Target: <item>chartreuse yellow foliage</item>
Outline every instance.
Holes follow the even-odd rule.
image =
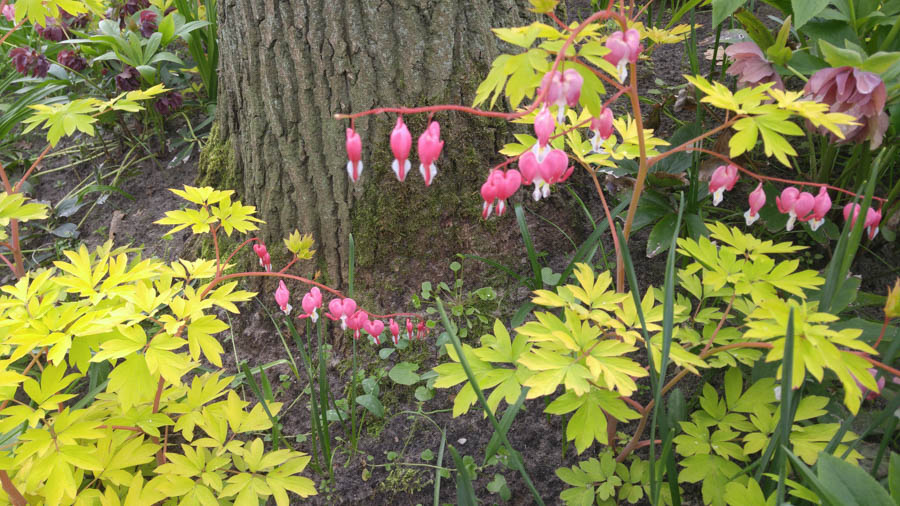
[[[179,261],[168,264],[107,243],[90,252],[84,245],[50,267],[30,272],[13,284],[0,287],[0,428],[7,442],[0,457],[0,470],[31,504],[237,504],[256,505],[270,497],[282,506],[290,503],[289,493],[304,497],[317,493],[311,480],[300,475],[310,460],[305,454],[288,449],[267,450],[259,434],[273,425],[260,404],[251,405],[229,387],[233,379],[221,371],[223,349],[216,336],[229,327],[214,313],[215,309],[238,313],[237,303],[247,301],[255,294],[239,289],[236,282],[221,282],[215,260]],[[175,192],[200,208],[170,212],[161,222],[200,233],[216,230],[245,232],[256,228],[253,208],[231,200],[231,192],[186,187]],[[43,207],[0,194],[0,219],[42,217]],[[272,414],[281,410],[281,403],[267,404]],[[212,366],[199,369],[201,357]],[[10,501],[3,493],[0,503]]]
[[[803,99],[803,93],[773,89],[773,82],[763,84],[752,88],[748,87],[732,92],[723,84],[709,81],[702,77],[684,75],[685,79],[706,95],[701,101],[737,114],[737,119],[732,126],[736,132],[729,141],[730,157],[734,158],[754,148],[761,136],[766,156],[773,156],[785,165],[790,166],[788,156],[796,156],[796,151],[785,136],[801,136],[805,133],[799,126],[788,120],[794,116],[808,120],[816,127],[824,127],[840,138],[844,137],[839,125],[856,125],[854,117],[846,114],[829,112],[829,105]]]
[[[875,352],[859,339],[860,330],[833,330],[827,325],[837,318],[815,311],[816,303],[806,299],[808,293],[825,283],[816,271],[799,269],[799,260],[774,257],[798,252],[804,247],[764,241],[719,223],[710,223],[708,237],[678,240],[678,252],[689,261],[677,274],[684,293],[677,293],[673,309],[673,337],[669,361],[686,372],[699,374],[701,369],[731,367],[726,384],[727,404],[719,401],[715,390],[705,391],[701,403],[707,415],[698,414],[677,441],[679,453],[687,458],[683,464],[692,482],[705,478],[694,471],[709,468],[710,459],[744,461],[759,451],[760,438],[768,437],[774,429],[780,408],[774,405],[774,378],[756,384],[744,395],[738,362],[752,366],[761,360],[778,362],[782,358],[789,308],[794,308],[795,347],[793,379],[796,388],[809,376],[822,382],[825,368],[833,371],[844,389],[844,403],[851,412],[858,412],[862,393],[853,376],[871,390],[876,388],[865,361],[851,351]],[[526,387],[528,400],[549,395],[548,414],[569,415],[565,433],[580,454],[594,443],[607,444],[607,422],[610,417],[624,422],[641,417],[624,399],[632,397],[648,373],[645,363],[638,362],[637,352],[648,350],[658,369],[662,347],[663,296],[651,286],[639,300],[643,324],[631,293],[615,293],[610,272],[595,273],[589,265],[579,263],[573,271],[574,282],[548,290],[535,290],[533,319],[515,329],[514,339],[500,321],[495,322],[493,335],[482,336],[480,346],[462,345],[482,389],[493,390],[488,399],[489,408],[496,411],[501,399],[512,405]],[[435,387],[445,388],[464,383],[454,402],[454,417],[467,412],[477,399],[451,346],[447,346],[451,362],[437,366]],[[836,425],[806,423],[795,428],[791,441],[801,458],[811,462],[835,432]],[[806,397],[796,420],[811,420],[825,413],[819,404],[822,398]],[[746,433],[742,448],[737,428]],[[728,415],[728,410],[745,414]]]

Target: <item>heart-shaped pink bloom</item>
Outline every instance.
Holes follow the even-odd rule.
[[[493,178],[489,176],[488,180],[482,185],[480,192],[484,201],[483,206],[483,211],[482,215],[483,219],[487,219],[490,215],[493,209],[493,204],[497,197],[497,193],[498,189]]]
[[[310,318],[312,322],[316,322],[318,318],[318,314],[317,310],[322,306],[322,297],[321,292],[318,287],[313,287],[308,293],[304,295],[301,305],[305,313],[299,316],[299,318]]]
[[[604,57],[609,63],[615,66],[619,65],[623,60],[627,62],[630,58],[630,52],[628,44],[625,42],[623,32],[618,31],[613,33],[606,39],[605,46],[610,51]]]
[[[604,107],[599,116],[591,119],[590,130],[595,134],[591,140],[593,151],[598,153],[602,152],[602,143],[608,139],[613,134],[614,128],[613,120],[614,120],[612,111],[608,108]]]
[[[564,150],[555,149],[549,153],[543,163],[538,166],[542,177],[546,183],[551,184],[563,181],[567,178],[566,174],[566,170],[568,166],[568,157]]]
[[[731,191],[739,178],[739,172],[738,167],[732,164],[720,166],[716,169],[711,177],[709,184],[709,190],[713,195],[713,205],[717,205],[722,201],[724,191]]]
[[[368,314],[362,310],[358,310],[348,317],[346,325],[349,329],[354,331],[354,339],[359,339],[360,335],[360,330],[362,330],[368,321]]]
[[[815,198],[810,192],[801,192],[796,199],[794,206],[794,211],[799,221],[804,222],[809,220],[813,217],[812,212],[815,205]]]
[[[581,89],[583,85],[583,78],[577,70],[571,68],[565,70],[563,73],[563,93],[566,102],[569,107],[575,107],[578,103],[580,97]]]
[[[556,123],[545,104],[539,113],[536,117],[534,123],[534,128],[538,141],[538,146],[542,148],[548,145],[550,136],[552,135],[556,127]]]
[[[880,222],[882,218],[881,210],[875,210],[870,207],[867,212],[865,223],[865,227],[867,228],[869,237],[870,240],[874,239],[878,234]]]
[[[749,226],[759,219],[759,210],[766,204],[766,196],[761,182],[759,183],[756,189],[748,196],[749,208],[744,214],[747,226]]]
[[[399,344],[399,336],[400,330],[399,325],[392,317],[389,321],[389,327],[392,338],[393,345]]]
[[[260,265],[264,268],[265,271],[270,272],[271,270],[271,266],[270,257],[268,253],[265,245],[261,243],[253,244],[253,249],[259,258]]]
[[[390,146],[395,159],[392,163],[392,168],[399,181],[403,182],[411,167],[409,156],[412,144],[412,139],[408,128],[403,121],[402,116],[398,116],[396,124],[390,136]]]
[[[624,36],[624,41],[628,48],[628,58],[631,63],[636,63],[643,48],[640,41],[641,41],[640,32],[633,28],[632,28],[625,31]]]
[[[823,186],[815,197],[815,201],[813,209],[813,215],[810,224],[811,229],[815,231],[825,222],[824,218],[831,209],[832,205],[832,201],[827,191],[827,188]]]
[[[289,314],[292,309],[290,303],[289,305],[290,294],[284,282],[280,280],[279,285],[275,292],[275,299],[281,309],[285,314]]]
[[[413,324],[411,319],[407,319],[406,322],[407,337],[410,341],[411,340],[413,336]]]
[[[348,159],[347,170],[350,177],[353,182],[357,182],[363,170],[363,164],[361,160],[361,137],[351,128],[346,128],[346,148]]]
[[[366,320],[363,325],[364,330],[374,338],[376,344],[380,345],[380,336],[384,330],[385,326],[381,320]]]
[[[440,140],[440,126],[437,121],[432,121],[423,133],[418,140],[418,151],[420,162],[420,172],[425,182],[426,186],[430,186],[433,179],[437,172],[437,168],[434,162],[439,158],[444,142]]]
[[[776,205],[779,211],[784,214],[792,213],[794,205],[800,192],[796,187],[791,186],[784,189],[779,197],[776,197]]]
[[[519,158],[518,163],[520,174],[522,178],[522,183],[526,185],[532,184],[533,180],[540,178],[540,173],[536,155],[531,151],[527,151]]]
[[[342,329],[346,330],[348,324],[347,321],[356,311],[357,307],[356,302],[350,298],[346,298],[342,299],[334,299],[329,302],[329,312],[325,316],[333,320],[340,320]]]

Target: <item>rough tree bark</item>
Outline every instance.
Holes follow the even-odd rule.
[[[219,0],[220,88],[217,123],[202,162],[205,182],[237,189],[246,203],[255,205],[266,224],[261,236],[278,251],[280,239],[295,229],[314,233],[320,257],[317,266],[329,283],[338,287],[344,282],[350,231],[357,241],[358,260],[363,266],[438,261],[451,258],[465,239],[456,223],[476,221],[480,211],[478,189],[491,164],[501,160],[495,152],[505,141],[505,124],[443,113],[438,115],[446,144],[434,184],[426,189],[415,167],[405,184],[397,182],[391,170],[388,137],[396,117],[363,118],[355,123],[362,138],[365,169],[360,183],[353,185],[347,176],[344,144],[346,121],[334,121],[333,114],[364,110],[382,105],[469,104],[499,48],[490,27],[522,24],[526,0]],[[405,117],[415,141],[425,124],[425,116]],[[479,225],[476,233],[491,234],[490,226]]]

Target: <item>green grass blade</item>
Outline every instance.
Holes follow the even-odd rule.
[[[449,449],[455,464],[457,472],[456,480],[457,488],[457,504],[461,506],[477,506],[477,501],[472,483],[471,476],[469,472],[455,448],[450,444]]]
[[[347,297],[352,297],[354,290],[355,266],[355,242],[352,233],[349,236],[349,259],[348,280],[348,284]]]
[[[518,225],[526,247],[527,255],[533,271],[533,284],[532,289],[540,289],[543,285],[542,280],[541,269],[533,243],[532,239],[528,230],[523,208],[520,204],[515,204],[515,213]]]
[[[794,352],[794,310],[791,306],[787,324],[784,354],[782,362],[781,403],[780,433],[779,437],[783,451],[779,452],[776,463],[779,478],[777,490],[776,504],[783,504],[785,496],[785,481],[787,470],[787,460],[785,452],[790,449],[790,440],[791,428],[793,420],[792,399],[793,394],[792,379]]]
[[[435,470],[434,487],[434,497],[433,506],[440,506],[441,468],[443,466],[444,454],[446,442],[446,429],[441,429],[441,440],[438,452],[436,466],[439,468]]]
[[[275,417],[271,412],[265,399],[262,395],[258,384],[253,376],[251,370],[245,361],[240,366],[251,389],[261,404],[267,416],[273,425],[272,432],[272,439],[273,447],[276,451],[280,446],[280,430],[278,418]],[[259,367],[261,374],[264,374],[263,369]]]
[[[500,427],[504,435],[507,434],[510,427],[515,417],[523,406],[529,387],[523,387],[519,397],[515,403],[507,408],[503,416],[500,421]],[[487,461],[496,454],[501,445],[500,435],[495,432],[491,437],[486,449],[484,461],[482,465],[486,465]]]

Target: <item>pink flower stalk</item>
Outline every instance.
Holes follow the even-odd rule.
[[[761,182],[757,187],[749,196],[749,209],[744,214],[747,226],[750,226],[759,219],[759,210],[766,204],[766,196]]]
[[[812,219],[810,221],[810,228],[814,231],[824,224],[825,220],[824,218],[831,209],[832,205],[832,201],[828,195],[827,188],[823,186],[815,197],[814,202]]]
[[[867,139],[871,141],[871,149],[877,148],[882,142],[883,136],[889,125],[889,117],[884,111],[886,100],[886,86],[877,74],[846,66],[837,68],[825,68],[812,75],[804,88],[807,97],[829,105],[830,111],[844,113],[855,117],[858,125],[839,125],[845,139],[839,139],[822,127],[818,128],[821,134],[830,134],[834,141],[845,143],[859,143]]]
[[[546,155],[552,149],[549,145],[549,140],[556,127],[556,123],[548,108],[544,104],[539,113],[535,118],[534,127],[538,142],[534,145],[533,149],[539,161],[542,161]]]
[[[880,222],[882,217],[880,210],[875,210],[870,207],[867,211],[864,226],[867,230],[868,234],[870,240],[874,239],[878,234]],[[845,221],[851,220],[851,228],[855,227],[858,216],[861,208],[859,204],[849,203],[843,208],[843,214]]]
[[[437,172],[437,168],[434,162],[439,158],[444,143],[440,138],[440,124],[436,121],[432,121],[423,133],[418,140],[418,153],[420,161],[420,165],[419,169],[427,187],[429,186]]]
[[[275,299],[281,309],[286,315],[290,313],[292,306],[289,304],[290,294],[283,280],[279,280],[279,285],[275,292]]]
[[[389,321],[389,327],[392,338],[392,341],[395,346],[399,344],[399,338],[400,330],[399,325],[392,317]]]
[[[592,118],[590,126],[590,130],[594,133],[591,142],[593,152],[598,153],[603,153],[602,143],[608,139],[612,135],[614,130],[613,121],[614,120],[612,111],[608,108],[604,107],[599,117]]]
[[[558,106],[556,122],[562,123],[566,104],[570,107],[575,107],[578,103],[583,83],[583,77],[574,69],[570,68],[561,73],[559,71],[549,72],[543,76],[539,93],[543,93],[544,89],[548,89],[544,104],[548,106]]]
[[[493,170],[481,189],[481,194],[484,200],[483,211],[483,219],[487,219],[493,210],[494,200],[498,200],[497,211],[497,215],[501,216],[505,213],[506,207],[505,201],[515,193],[521,185],[522,179],[521,174],[516,169],[511,169],[505,172],[500,169]]]
[[[358,340],[361,334],[361,330],[369,323],[368,314],[362,310],[358,310],[347,318],[346,327],[354,331],[354,339]]]
[[[384,323],[380,320],[365,320],[363,327],[366,332],[372,336],[374,341],[376,345],[381,345],[380,336],[383,332],[385,327]]]
[[[711,177],[709,184],[709,190],[713,195],[713,205],[716,206],[722,201],[724,191],[731,191],[739,178],[739,171],[736,165],[730,164],[720,166],[716,169]]]
[[[3,17],[4,17],[10,22],[14,22],[15,18],[15,9],[12,4],[8,4],[3,6],[1,13]]]
[[[411,319],[407,319],[406,322],[407,338],[412,341],[413,335],[413,324]]]
[[[346,133],[346,149],[348,158],[347,169],[349,176],[354,183],[358,181],[363,169],[363,164],[361,160],[361,137],[351,128],[347,128]]]
[[[266,272],[271,272],[272,269],[270,257],[268,253],[265,245],[261,243],[253,244],[253,249],[259,258],[259,262]]]
[[[568,166],[568,156],[563,150],[553,149],[543,161],[539,163],[533,152],[529,151],[523,154],[518,162],[523,185],[528,185],[534,183],[533,199],[537,201],[550,195],[550,185],[565,181],[572,173],[574,166]]]
[[[625,32],[619,31],[615,32],[608,37],[604,46],[610,50],[604,57],[608,62],[616,67],[619,81],[622,82],[627,78],[628,72],[627,67],[628,63],[636,63],[643,48],[640,42],[640,33],[635,29],[629,29]]]
[[[397,120],[396,124],[390,136],[390,146],[394,156],[394,160],[392,163],[392,168],[399,181],[403,182],[411,169],[411,164],[409,160],[409,155],[412,144],[412,140],[411,135],[401,116]]]
[[[727,70],[727,74],[737,77],[738,88],[752,87],[771,82],[775,83],[774,88],[784,90],[783,82],[771,63],[766,58],[761,49],[752,40],[729,45],[724,53],[732,59],[732,63]]]
[[[342,299],[334,299],[329,302],[329,312],[324,315],[332,320],[340,320],[342,330],[346,330],[348,327],[348,319],[353,316],[357,309],[356,302],[350,298],[346,298]]]
[[[322,307],[323,301],[321,292],[318,287],[313,287],[308,293],[304,295],[301,305],[304,313],[298,316],[298,318],[310,318],[314,324],[318,319],[318,309]]]

